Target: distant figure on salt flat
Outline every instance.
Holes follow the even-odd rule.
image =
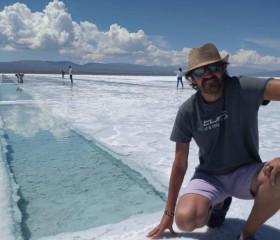
[[[72,85],[73,83],[72,72],[72,68],[73,67],[69,66],[69,75],[71,82]]]
[[[16,73],[15,75],[17,78],[18,83],[23,83],[23,79],[24,75],[23,73]]]
[[[65,72],[62,70],[62,78],[64,79]]]
[[[177,89],[179,85],[179,83],[181,83],[183,89],[183,83],[182,78],[184,74],[182,70],[182,68],[177,69],[180,70],[176,72],[177,74]]]

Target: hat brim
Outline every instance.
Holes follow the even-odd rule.
[[[193,70],[200,67],[208,65],[214,63],[218,62],[222,62],[228,64],[229,55],[228,53],[225,57],[218,60],[209,61],[203,62],[192,68],[188,70],[185,74],[186,77],[189,77],[192,71]]]

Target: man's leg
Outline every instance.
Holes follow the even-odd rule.
[[[210,210],[212,205],[210,200],[206,197],[202,195],[193,193],[187,193],[182,196],[179,200],[175,213],[175,220],[178,227],[180,229],[183,231],[190,232],[197,228],[200,228],[204,226],[207,222],[209,218],[210,214]]]
[[[214,177],[205,173],[196,172],[186,187],[182,189],[182,195],[179,200],[177,206],[175,213],[175,219],[176,223],[181,230],[189,232],[206,225],[209,219],[212,207],[223,201],[227,196],[228,198],[228,193],[224,191],[224,189],[220,182]]]
[[[223,222],[224,223],[226,215],[230,207],[232,201],[232,197],[227,197],[223,202],[216,204],[213,208],[211,212],[210,217],[207,223],[207,226],[211,228],[214,228],[222,226]]]
[[[259,227],[267,221],[271,217],[280,209],[280,174],[276,178],[276,182],[275,187],[271,185],[268,177],[264,175],[263,168],[262,166],[261,170],[256,173],[253,179],[252,186],[252,191],[255,195],[255,201],[251,212],[246,223],[241,232],[241,236],[245,237],[250,236],[254,236]]]

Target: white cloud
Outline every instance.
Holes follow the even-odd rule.
[[[100,31],[96,25],[87,21],[78,23],[72,20],[71,16],[67,11],[65,5],[62,1],[54,0],[47,5],[43,12],[38,12],[32,13],[28,7],[24,4],[18,3],[6,7],[0,13],[0,41],[3,51],[14,51],[24,49],[42,50],[43,49],[57,50],[59,54],[68,59],[78,62],[115,62],[113,61],[125,62],[160,65],[181,64],[185,59],[184,51],[179,52],[160,49],[167,46],[163,38],[154,36],[150,38],[141,30],[130,33],[127,29],[116,24],[112,24],[107,31]]]
[[[279,39],[265,38],[247,38],[243,40],[245,40],[245,41],[256,44],[257,45],[262,47],[276,49],[280,49],[280,41]]]
[[[53,1],[48,4],[43,13],[35,12],[37,13],[32,13],[25,4],[17,3],[13,5],[5,7],[3,11],[0,14],[0,38],[1,44],[5,46],[8,49],[57,49],[70,43],[74,36],[71,17],[66,11],[65,7],[63,2]]]
[[[75,38],[72,44],[73,47],[70,53],[67,48],[62,48],[60,52],[65,56],[70,57],[73,53],[73,52],[77,51],[76,56],[84,61],[100,61],[109,59],[126,57],[127,56],[140,51],[143,51],[149,43],[148,39],[144,32],[141,30],[135,33],[130,33],[125,29],[116,24],[111,25],[109,30],[107,32],[103,32],[99,31],[97,27],[93,24],[88,22],[82,22],[79,24],[75,23],[74,33],[75,31]]]
[[[146,52],[146,56],[149,60],[152,65],[175,65],[179,66],[186,65],[187,61],[187,56],[190,49],[184,48],[184,49],[180,51],[170,50],[165,50],[161,49],[156,46],[152,45],[151,45],[147,47]]]
[[[231,55],[230,57],[230,61],[231,65],[236,66],[246,66],[254,68],[265,68],[268,70],[274,70],[280,67],[280,59],[279,57],[269,56],[261,56],[257,51],[253,50],[247,50],[241,49],[236,52],[236,53]]]

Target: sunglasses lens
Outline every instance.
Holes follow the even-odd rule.
[[[217,70],[220,66],[220,64],[218,63],[214,64],[208,66],[209,71],[213,72]]]
[[[218,68],[222,65],[219,63],[216,63],[209,65],[195,69],[194,71],[193,69],[193,74],[196,76],[202,76],[206,71],[206,69],[211,72],[214,72],[218,70]]]
[[[200,68],[193,70],[193,74],[196,76],[202,76],[205,72],[205,68],[203,67],[201,68]]]

